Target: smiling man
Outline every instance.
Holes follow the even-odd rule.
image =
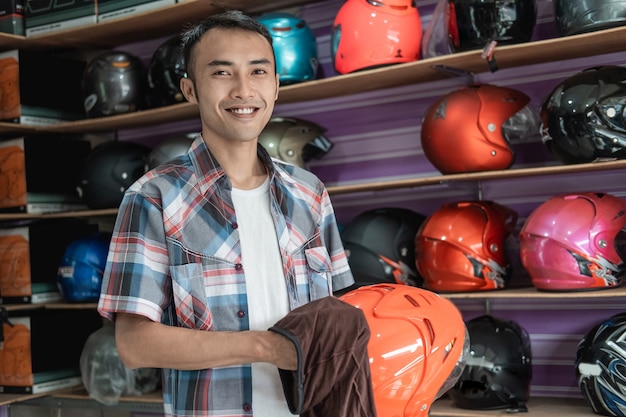
[[[164,416],[241,416],[274,417],[291,416],[281,386],[278,369],[295,370],[298,364],[294,344],[279,334],[266,330],[282,317],[301,305],[329,296],[353,283],[328,193],[318,178],[307,170],[270,158],[257,139],[272,115],[279,88],[271,35],[254,19],[234,10],[210,17],[183,32],[183,52],[188,73],[181,81],[181,89],[187,100],[198,105],[202,129],[186,154],[151,170],[126,191],[115,224],[98,309],[103,316],[115,322],[117,348],[124,363],[130,368],[163,367]]]

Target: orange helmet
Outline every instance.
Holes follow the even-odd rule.
[[[338,73],[343,74],[365,69],[386,65],[416,61],[419,57],[421,45],[422,31],[421,19],[417,8],[412,0],[347,0],[339,10],[334,20],[331,44],[334,67]]]
[[[539,118],[537,112],[530,109],[527,105],[531,100],[526,94],[514,89],[486,84],[462,87],[439,98],[427,111],[423,120],[421,132],[421,143],[425,155],[434,166],[444,174],[507,169],[513,164],[515,156],[510,144],[511,139],[524,138],[539,132]]]
[[[427,417],[432,402],[452,387],[462,373],[469,350],[469,337],[461,314],[451,301],[425,289],[399,284],[376,284],[360,287],[341,296],[341,300],[363,310],[371,334],[368,349],[373,391],[377,414],[382,417]]]
[[[432,291],[451,292],[476,291],[498,289],[507,286],[510,279],[510,270],[505,251],[505,241],[514,230],[518,216],[516,212],[509,208],[490,201],[465,201],[445,204],[436,211],[423,222],[415,237],[416,265],[424,280],[424,286]]]

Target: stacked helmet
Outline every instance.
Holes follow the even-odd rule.
[[[112,50],[103,52],[91,59],[87,64],[81,81],[84,101],[84,107],[89,117],[95,117],[108,116],[133,112],[146,108],[147,80],[145,67],[139,57],[123,51]]]
[[[258,141],[268,152],[271,156],[286,162],[306,169],[306,164],[313,159],[320,159],[333,148],[333,144],[328,138],[324,136],[326,129],[316,123],[302,119],[290,117],[272,117],[259,136]]]
[[[511,144],[514,140],[527,138],[530,132],[538,132],[539,127],[537,114],[528,105],[530,99],[526,94],[514,89],[486,84],[464,86],[441,97],[428,109],[423,119],[421,134],[421,144],[426,157],[443,174],[471,172],[507,169],[514,163],[515,155]]]
[[[558,30],[562,36],[566,36],[606,29],[619,26],[626,25],[626,1],[622,0],[595,0],[591,2],[583,0],[553,0],[554,12]]]
[[[57,279],[57,284],[60,292],[65,301],[72,302],[93,302],[99,299],[104,270],[105,269],[110,241],[110,234],[100,233],[93,235],[79,238],[72,241],[65,249],[58,268]]]
[[[304,20],[292,14],[281,12],[269,12],[261,15],[258,19],[269,31],[273,40],[273,46],[276,62],[277,72],[280,76],[280,84],[285,85],[316,79],[319,64],[316,39],[311,29]]]
[[[464,201],[444,204],[426,219],[415,236],[416,266],[424,280],[425,287],[434,291],[447,292],[478,291],[500,289],[508,286],[512,269],[507,259],[506,242],[514,230],[518,215],[514,210],[491,201],[481,200],[477,201]]]
[[[147,156],[146,165],[146,171],[163,164],[179,156],[186,155],[194,139],[195,134],[190,134],[186,135],[178,135],[166,138],[154,147]]]
[[[159,46],[152,56],[148,68],[148,84],[158,102],[159,105],[169,105],[179,103],[186,100],[180,88],[180,80],[186,76],[186,70],[179,36],[175,36],[168,39]]]
[[[466,321],[470,342],[470,348],[465,367],[459,379],[448,393],[456,406],[466,409],[498,409],[505,408],[516,411],[521,411],[527,409],[525,405],[530,395],[530,384],[532,376],[532,355],[530,339],[528,333],[516,321],[506,320],[489,315],[483,315],[470,320]]]
[[[333,63],[336,71],[341,74],[388,65],[410,62],[418,60],[421,46],[422,28],[420,15],[417,8],[412,0],[347,0],[339,10],[334,20],[331,44]]]
[[[419,275],[415,266],[415,255],[414,240],[418,229],[424,220],[424,216],[410,209],[398,208],[378,208],[361,213],[345,225],[341,233],[341,238],[348,257],[348,261],[357,286],[379,283],[387,283],[406,284],[414,286],[421,286],[423,280]]]
[[[482,49],[489,41],[495,41],[499,44],[504,45],[527,42],[531,40],[536,22],[537,11],[536,0],[448,0],[449,8],[448,36],[452,48],[456,51],[465,51],[475,49]]]
[[[377,284],[358,288],[341,296],[341,300],[355,306],[363,311],[372,336],[368,343],[368,350],[374,399],[378,416],[388,417],[428,417],[432,402],[453,386],[463,370],[464,362],[469,350],[469,339],[461,314],[451,301],[430,291],[415,287],[395,284]]]
[[[82,381],[91,398],[105,405],[117,405],[121,397],[139,396],[156,390],[160,385],[161,370],[156,368],[139,368],[133,369],[126,367],[119,356],[115,341],[115,329],[113,324],[107,323],[87,337],[80,354],[79,365]]]
[[[626,393],[624,389],[626,385],[626,327],[626,313],[618,313],[599,323],[589,330],[579,342],[576,354],[575,370],[579,387],[584,397],[595,413],[608,416],[626,416]]]
[[[558,159],[567,164],[591,162],[599,158],[622,159],[626,158],[626,67],[607,65],[584,70],[566,79],[556,86],[543,102],[541,109],[541,131],[545,145]]]
[[[145,173],[146,161],[150,148],[134,142],[126,141],[110,141],[98,145],[88,154],[83,166],[79,188],[79,194],[87,206],[92,209],[116,208],[118,207],[127,188]]]
[[[606,193],[583,192],[553,196],[533,210],[524,223],[520,231],[520,259],[524,268],[528,272],[535,287],[542,290],[573,290],[596,289],[619,286],[622,282],[625,268],[624,261],[626,254],[626,201]]]

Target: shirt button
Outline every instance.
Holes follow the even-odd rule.
[[[237,316],[240,318],[241,318],[245,317],[246,313],[244,312],[246,311],[240,310],[237,312]]]
[[[243,267],[244,266],[240,263],[236,263],[238,264],[235,264],[235,269],[236,271],[240,271]]]
[[[243,407],[243,411],[247,412],[251,411],[252,408],[250,404],[244,404]]]
[[[239,223],[235,222],[233,223],[232,224],[232,228],[234,229],[238,229],[238,224]]]

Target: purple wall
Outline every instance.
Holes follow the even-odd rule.
[[[439,97],[463,84],[463,79],[451,78],[439,81],[316,101],[311,101],[277,106],[275,115],[302,117],[327,127],[327,135],[336,145],[323,159],[311,163],[309,168],[330,186],[380,180],[389,180],[439,175],[422,152],[420,141],[421,118],[430,104]],[[488,312],[500,317],[516,320],[530,333],[533,350],[534,370],[531,395],[546,396],[580,397],[575,378],[573,365],[576,345],[586,331],[598,321],[624,309],[624,298],[568,298],[561,299],[471,300],[455,300],[465,317],[469,318]],[[362,211],[377,207],[393,206],[410,208],[427,215],[437,209],[443,202],[477,198],[490,199],[515,209],[520,215],[519,226],[534,208],[552,195],[565,191],[606,191],[623,198],[626,192],[626,171],[608,171],[599,173],[505,180],[486,181],[479,184],[457,184],[332,196],[339,221],[344,224]],[[562,80],[584,68],[604,64],[625,64],[625,52],[566,61],[475,74],[475,81],[511,87],[522,91],[531,97],[531,106],[538,108],[549,91]],[[343,1],[329,0],[296,9],[289,10],[302,16],[316,33],[321,64],[321,76],[336,76],[330,57],[330,27]],[[513,168],[556,165],[560,163],[543,147],[538,132],[524,142],[514,144],[517,154]],[[169,125],[121,132],[120,139],[155,144],[165,136],[177,132],[198,130],[198,121],[187,121]],[[538,0],[538,20],[533,36],[534,40],[557,37],[551,0]],[[125,46],[147,61],[163,39]],[[426,29],[437,0],[417,2]],[[514,242],[510,248],[517,280],[528,280],[527,276],[518,263]]]

